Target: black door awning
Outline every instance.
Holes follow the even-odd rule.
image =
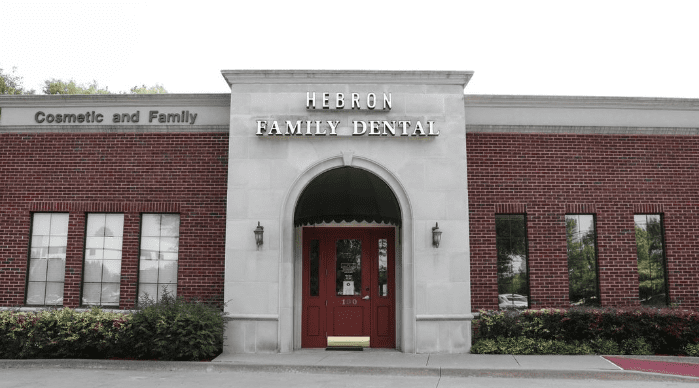
[[[295,226],[312,225],[318,223],[364,221],[400,225],[401,221],[400,207],[394,194],[388,185],[377,176],[365,170],[351,167],[341,167],[323,173],[310,182],[300,196],[295,210],[294,219]]]

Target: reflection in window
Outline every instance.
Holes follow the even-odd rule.
[[[83,278],[82,304],[87,305],[119,306],[123,232],[124,218],[123,214],[88,213],[85,244],[85,256]]]
[[[599,305],[597,273],[596,238],[594,219],[594,215],[566,215],[567,248],[568,260],[569,284],[569,293],[570,303],[574,305]]]
[[[361,240],[357,239],[343,239],[336,241],[336,291],[338,296],[357,295],[361,295],[361,254],[362,256]]]
[[[179,232],[180,216],[176,214],[143,214],[141,228],[141,238],[139,268],[139,299],[146,297],[159,300],[166,289],[171,296],[176,296],[177,286]]]
[[[62,305],[63,301],[68,224],[69,217],[68,213],[34,213],[32,223],[32,229],[26,302],[29,305]]]
[[[637,261],[639,277],[639,294],[641,305],[667,306],[667,298],[665,274],[666,274],[661,216],[657,214],[634,215],[635,227],[635,233],[637,248]]]
[[[311,240],[310,249],[310,274],[309,278],[310,284],[310,296],[319,296],[319,269],[320,261],[319,244],[319,240]]]
[[[387,250],[388,248],[387,239],[379,239],[378,242],[378,295],[383,297],[388,296],[388,286],[387,282],[388,276],[388,254]]]
[[[498,280],[498,303],[500,308],[527,308],[529,304],[529,290],[527,270],[527,244],[525,218],[525,214],[514,214],[512,215],[496,215],[496,237]]]

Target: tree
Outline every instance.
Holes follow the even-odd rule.
[[[77,95],[100,94],[112,94],[107,87],[101,88],[96,80],[86,84],[79,84],[73,79],[66,81],[62,79],[52,78],[44,81],[43,93],[51,95]],[[28,90],[23,87],[23,77],[16,74],[16,67],[13,67],[11,72],[6,73],[0,67],[0,95],[35,94],[35,90]],[[132,87],[127,94],[164,94],[168,93],[164,86],[156,83],[154,86],[141,85]]]
[[[527,247],[525,217],[521,215],[497,215],[495,220],[496,222],[496,239],[497,259],[498,281],[498,294],[520,294],[528,297],[529,293],[527,271]]]
[[[45,85],[42,91],[46,94],[75,95],[100,94],[113,94],[108,89],[108,87],[101,88],[97,81],[93,80],[92,83],[86,84],[79,84],[72,80],[67,81],[53,78],[45,81]],[[169,92],[161,85],[157,84],[150,87],[144,84],[140,86],[135,86],[130,89],[128,94],[165,94]]]
[[[650,218],[646,224],[636,224],[635,228],[637,248],[637,254],[639,278],[639,291],[641,299],[641,303],[645,305],[666,305],[665,291],[665,268],[662,237],[662,229],[659,217]]]
[[[5,73],[1,67],[0,70],[0,95],[14,95],[29,94],[33,94],[36,92],[33,90],[25,90],[23,84],[23,77],[16,75],[16,67],[13,67],[11,73]],[[1,107],[0,109],[0,115],[1,113]]]
[[[135,86],[130,89],[129,93],[134,94],[168,94],[167,90],[160,84],[156,84],[153,86],[149,87],[144,84],[141,87]]]
[[[25,90],[23,84],[23,77],[16,75],[16,67],[13,67],[11,73],[5,73],[1,67],[0,70],[0,95],[12,95],[29,94],[33,94],[36,92],[33,90]]]
[[[566,217],[567,241],[568,264],[569,276],[569,289],[570,301],[573,304],[596,305],[600,302],[597,295],[597,264],[595,246],[595,232],[593,228],[581,231],[575,219]]]
[[[90,84],[77,84],[74,80],[66,81],[53,78],[49,80],[46,80],[44,88],[42,89],[43,93],[53,95],[58,94],[62,95],[89,94],[111,94],[107,88],[101,89],[95,80]]]

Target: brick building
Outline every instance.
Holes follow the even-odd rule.
[[[508,96],[467,96],[465,105],[470,121],[466,128],[467,140],[471,252],[471,285],[473,310],[498,308],[498,280],[495,224],[498,215],[519,214],[524,216],[526,249],[524,268],[528,275],[530,307],[567,307],[574,303],[608,306],[646,305],[698,307],[696,260],[697,245],[692,231],[697,203],[697,183],[696,117],[697,101],[678,99]],[[588,242],[593,263],[587,295],[577,295],[571,289],[575,281],[571,252],[576,242],[565,226],[581,216],[588,218],[591,238]],[[641,236],[649,219],[655,236]]]
[[[232,93],[214,95],[0,96],[0,306],[32,309],[53,306],[131,309],[140,297],[158,298],[164,292],[226,303],[227,325],[225,352],[286,352],[305,347],[325,347],[344,339],[409,352],[467,352],[470,347],[470,322],[479,309],[530,307],[669,305],[699,307],[695,226],[699,211],[697,190],[699,101],[674,99],[463,95],[471,72],[275,71],[222,71]]]
[[[144,125],[130,125],[127,129],[113,125],[90,129],[76,117],[74,124],[51,128],[6,126],[0,135],[3,152],[2,165],[2,193],[0,229],[4,244],[0,257],[0,303],[4,306],[58,305],[77,307],[95,304],[125,309],[132,308],[137,297],[141,269],[141,292],[152,289],[153,284],[176,284],[170,291],[189,297],[200,296],[221,301],[224,264],[225,205],[228,146],[227,125],[203,125],[195,132],[181,126],[170,126],[163,132],[150,131]],[[179,254],[172,255],[171,267],[180,268],[168,278],[148,279],[147,272],[169,271],[166,267],[147,269],[139,262],[147,243],[140,219],[170,214],[183,234],[175,233]],[[41,106],[33,114],[35,123],[75,110],[81,114],[99,115],[80,109],[85,105],[101,109],[112,104],[139,104],[143,96],[115,96],[105,99],[100,96],[42,96],[4,100],[24,106],[39,101]],[[216,106],[228,110],[228,95],[192,96],[162,96],[148,99],[150,105],[177,104]],[[5,106],[3,124],[12,119],[13,108]],[[89,229],[109,230],[98,241]],[[160,250],[156,240],[156,254],[163,255],[168,249]]]

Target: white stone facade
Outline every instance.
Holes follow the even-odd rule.
[[[304,187],[322,172],[344,165],[365,169],[383,179],[393,191],[401,207],[403,225],[397,230],[396,279],[396,341],[398,349],[405,352],[468,352],[470,345],[471,319],[469,271],[469,244],[464,105],[464,88],[471,76],[471,72],[358,72],[304,71],[222,71],[231,86],[231,99],[225,289],[226,311],[229,317],[224,353],[289,352],[300,348],[300,228],[294,228],[293,219],[295,204]],[[437,136],[351,136],[353,121],[420,121],[426,127],[430,121]],[[266,134],[274,120],[283,123],[287,121],[338,122],[337,136],[257,135],[260,121],[267,121]],[[369,97],[363,98],[361,109],[333,109],[337,92],[347,96],[347,104],[353,92],[365,97],[374,92],[378,100],[376,109],[367,109]],[[444,234],[439,249],[432,246],[432,228],[437,221]],[[252,232],[259,221],[264,228],[264,244],[257,248]],[[391,110],[381,109],[382,96],[390,93]],[[328,109],[321,109],[323,93],[332,96]],[[316,94],[316,109],[307,109],[307,98]]]

